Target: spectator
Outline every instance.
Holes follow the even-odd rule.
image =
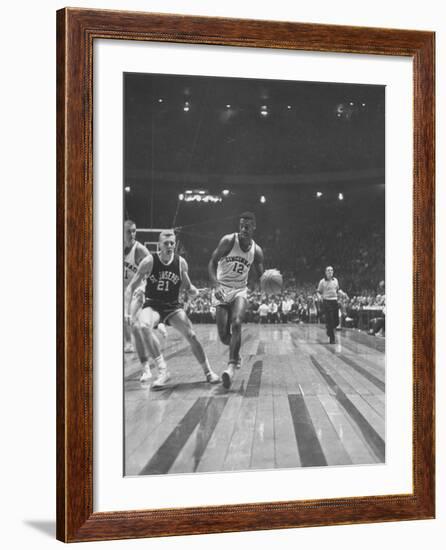
[[[285,323],[288,323],[290,314],[291,313],[294,302],[290,296],[285,294],[285,298],[282,300],[281,305],[281,310],[282,314],[281,317],[281,321]]]
[[[269,305],[268,312],[268,322],[274,324],[279,322],[278,310],[278,306],[277,302],[273,299],[271,301]]]
[[[258,308],[259,320],[261,324],[265,324],[269,321],[268,320],[269,307],[265,301],[264,300]]]

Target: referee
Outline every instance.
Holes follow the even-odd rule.
[[[335,329],[339,322],[338,313],[339,309],[338,298],[338,294],[344,294],[340,290],[338,281],[334,276],[334,270],[332,266],[327,266],[325,270],[325,277],[320,280],[317,290],[318,297],[323,300],[323,311],[325,315],[326,329],[330,344],[335,344]]]

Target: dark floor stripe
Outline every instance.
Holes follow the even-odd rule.
[[[304,396],[292,394],[288,396],[289,405],[292,418],[298,450],[301,460],[302,467],[321,466],[326,466],[327,462],[320,443],[315,431],[310,415],[304,400]]]
[[[204,413],[208,404],[208,398],[201,397],[196,400],[194,404],[171,433],[153,456],[141,470],[140,475],[161,474],[166,474],[173,464],[179,453],[198,424]]]
[[[378,361],[382,361],[382,357],[378,354],[369,354],[367,350],[367,352],[363,352],[358,349],[358,344],[350,339],[342,338],[341,343],[343,350],[346,350],[356,356],[360,356],[363,363],[369,365],[373,368],[384,368],[377,363],[373,362],[372,357]]]
[[[364,332],[345,329],[343,329],[342,333],[344,338],[349,340],[352,342],[359,343],[368,347],[378,352],[385,353],[385,344],[386,340],[385,338],[377,337],[368,334]]]
[[[369,423],[367,420],[351,401],[349,400],[347,396],[334,380],[319,363],[314,356],[310,355],[310,358],[313,364],[335,393],[335,397],[347,412],[358,427],[368,443],[375,453],[380,462],[385,462],[385,443],[381,437]]]
[[[333,347],[328,346],[327,349],[357,372],[372,383],[379,389],[384,392],[385,390],[385,382],[382,381],[363,367],[348,357],[340,353],[337,353]]]
[[[260,387],[263,368],[263,361],[259,360],[254,363],[247,384],[245,394],[244,396],[248,398],[258,397]]]
[[[205,451],[211,437],[218,423],[229,398],[227,397],[214,397],[210,398],[204,414],[200,420],[197,435],[195,452],[194,453],[194,470],[195,472]]]

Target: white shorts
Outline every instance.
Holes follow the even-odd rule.
[[[222,300],[218,300],[215,296],[215,290],[212,294],[212,306],[227,306],[232,304],[237,297],[241,297],[247,300],[248,296],[248,287],[237,288],[233,288],[226,286],[220,285],[218,288],[219,291],[223,293],[224,296]]]

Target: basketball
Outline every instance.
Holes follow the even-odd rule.
[[[280,293],[282,289],[283,283],[283,278],[280,272],[276,269],[268,269],[263,274],[260,281],[261,285],[261,290],[268,295],[272,295]]]

